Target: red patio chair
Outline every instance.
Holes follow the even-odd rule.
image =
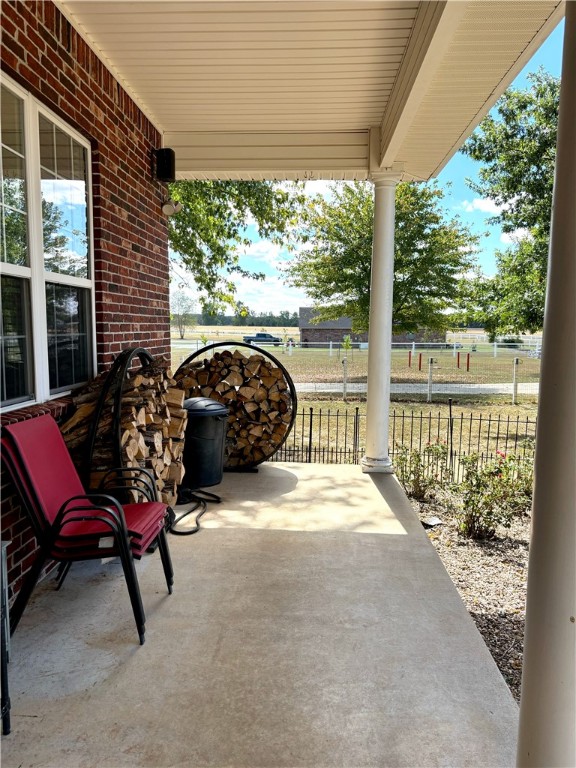
[[[57,424],[51,416],[45,415],[3,427],[1,440],[2,458],[9,470],[30,517],[39,547],[37,558],[25,579],[10,614],[12,633],[16,628],[46,561],[52,559],[61,563],[60,588],[71,562],[119,556],[121,560],[141,644],[144,644],[145,618],[134,562],[157,541],[169,593],[172,593],[173,570],[164,527],[168,507],[157,500],[157,491],[151,475],[144,469],[125,468],[109,472],[102,488],[86,494]],[[117,500],[127,493],[130,487],[145,501],[122,504]]]

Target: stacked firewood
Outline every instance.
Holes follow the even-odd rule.
[[[124,381],[118,383],[122,388],[120,403],[120,435],[114,432],[114,414],[115,392],[111,391],[101,412],[97,425],[96,439],[90,462],[91,469],[90,486],[95,489],[106,471],[117,465],[118,440],[121,452],[121,467],[144,467],[152,471],[161,500],[170,505],[176,503],[177,486],[181,483],[184,473],[182,460],[187,419],[187,412],[183,407],[185,392],[178,387],[164,359],[159,357],[153,364],[129,373]],[[95,379],[73,397],[76,410],[68,421],[60,427],[71,454],[79,465],[86,460],[86,447],[98,400],[106,379],[106,373]]]
[[[229,411],[226,438],[225,468],[238,468],[259,463],[272,455],[283,441],[290,429],[295,405],[284,372],[270,359],[261,354],[244,355],[242,351],[225,349],[217,352],[210,358],[193,360],[180,367],[175,375],[176,383],[185,393],[187,397],[208,397],[225,405]]]

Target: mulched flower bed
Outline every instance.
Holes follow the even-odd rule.
[[[457,524],[452,514],[445,512],[438,500],[432,503],[412,502],[423,522],[436,515],[443,523],[427,530],[428,535],[485,641],[493,657],[516,700],[520,700],[527,571],[530,528],[530,516],[515,517],[509,529],[497,528],[495,539],[479,541],[468,539],[458,533]]]

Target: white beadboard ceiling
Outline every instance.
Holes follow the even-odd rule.
[[[564,4],[558,0],[329,0],[139,0],[58,0],[57,4],[164,135],[164,145],[175,148],[179,179],[362,179],[381,168],[400,167],[406,178],[429,179],[445,164],[562,17]]]

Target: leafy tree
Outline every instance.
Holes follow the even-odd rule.
[[[463,152],[481,163],[478,182],[467,182],[475,192],[494,201],[501,210],[490,222],[500,224],[504,232],[515,234],[512,245],[504,251],[496,253],[497,273],[494,279],[479,291],[487,301],[478,308],[486,324],[501,332],[536,331],[542,327],[543,317],[556,145],[560,84],[559,79],[540,70],[529,76],[532,86],[527,90],[509,89],[496,104],[495,113],[487,116],[463,147]]]
[[[440,205],[444,194],[437,186],[404,181],[397,186],[396,201],[395,264],[393,318],[395,328],[400,331],[414,332],[421,328],[440,329],[449,325],[448,311],[456,305],[461,277],[471,266],[477,240],[457,219],[447,219]],[[285,274],[293,285],[304,289],[313,301],[320,320],[330,320],[345,316],[351,318],[353,331],[367,331],[369,319],[370,282],[373,230],[373,199],[372,186],[364,182],[334,186],[331,200],[315,197],[305,212],[305,230],[302,236],[309,246],[297,255]]]
[[[273,313],[260,312],[258,315],[251,313],[248,307],[241,302],[236,302],[236,310],[234,315],[226,315],[205,310],[203,313],[191,315],[191,321],[197,324],[204,325],[213,325],[268,326],[298,326],[298,312],[280,311],[277,315]]]
[[[502,252],[496,252],[497,274],[490,279],[480,274],[468,283],[467,290],[462,291],[462,313],[458,316],[464,326],[475,322],[481,324],[492,342],[499,335],[508,333],[535,332],[542,328],[546,285],[546,258],[535,258],[534,242],[527,237],[521,239],[510,248]]]
[[[219,313],[217,304],[206,299],[202,304],[203,310],[200,317],[200,324],[210,326],[220,326],[226,324],[225,320],[225,316]]]
[[[209,303],[212,311],[222,309],[224,305],[234,306],[235,276],[264,279],[264,274],[247,271],[240,264],[242,250],[252,243],[245,231],[249,224],[254,223],[260,237],[275,242],[285,241],[295,222],[300,199],[298,185],[286,186],[274,182],[226,181],[180,181],[169,185],[172,199],[182,203],[182,211],[169,219],[169,236],[171,248],[190,272],[200,293],[200,302],[205,309]]]
[[[233,324],[240,326],[245,324],[247,317],[251,314],[248,306],[241,302],[236,302],[236,308],[233,320]]]
[[[498,331],[497,316],[498,318],[497,308],[500,297],[495,279],[486,277],[479,269],[475,269],[472,274],[463,280],[460,289],[458,309],[452,315],[453,327],[463,328],[470,327],[483,328],[488,335],[490,341],[494,341]]]
[[[170,300],[172,317],[176,324],[179,333],[180,339],[183,339],[187,326],[191,323],[192,317],[195,307],[195,303],[193,299],[182,290],[178,290],[173,293]]]

